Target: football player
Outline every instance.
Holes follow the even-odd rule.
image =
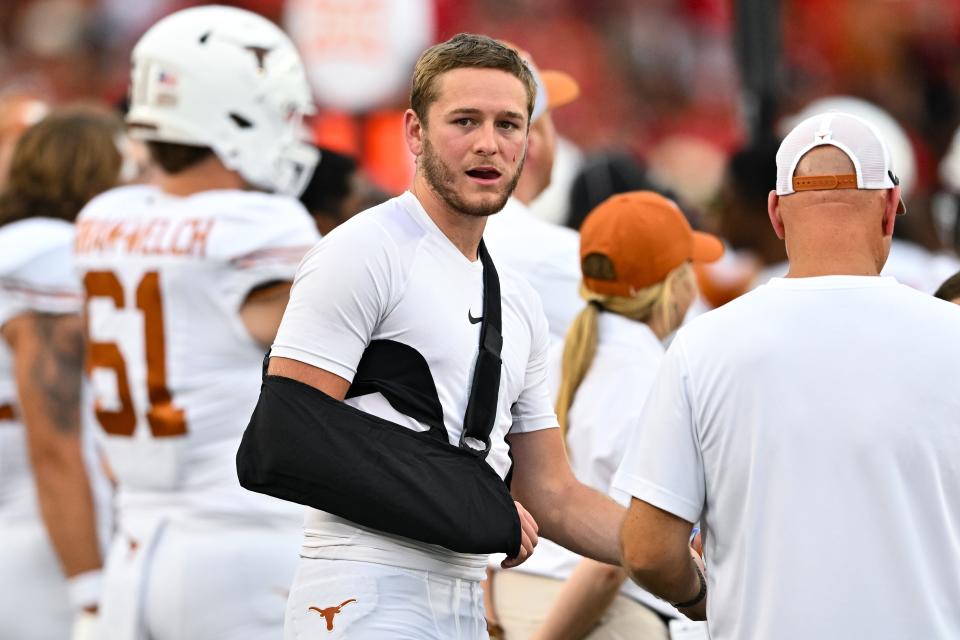
[[[146,140],[158,173],[149,184],[114,189],[91,202],[79,217],[76,245],[77,265],[84,285],[89,346],[87,364],[107,458],[117,478],[119,529],[106,562],[101,618],[102,639],[258,639],[280,636],[287,593],[298,557],[301,508],[240,489],[234,463],[238,443],[257,399],[264,348],[273,340],[299,259],[320,238],[312,220],[296,198],[316,164],[316,152],[301,139],[301,117],[313,107],[302,63],[290,40],[278,27],[256,14],[228,7],[206,6],[176,12],[153,25],[134,47],[128,121],[132,136]]]
[[[82,295],[72,267],[73,222],[80,209],[95,195],[118,184],[122,157],[117,145],[122,128],[118,118],[89,110],[69,110],[52,114],[26,131],[18,142],[12,156],[9,179],[0,197],[0,450],[0,593],[0,637],[60,640],[70,637],[72,620],[76,639],[90,628],[97,603],[101,561],[95,495],[104,508],[108,490],[101,475],[99,493],[90,487],[99,478],[91,441],[81,429],[81,392],[83,341],[81,321]]]

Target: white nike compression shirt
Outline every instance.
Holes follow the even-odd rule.
[[[393,340],[416,349],[427,361],[438,392],[449,443],[458,444],[475,366],[483,304],[483,268],[480,260],[470,262],[433,223],[414,195],[408,192],[358,215],[329,234],[305,257],[292,288],[290,301],[270,354],[307,363],[352,381],[363,352],[372,340]],[[505,435],[557,426],[545,377],[549,332],[537,293],[525,282],[497,264],[501,288],[503,345],[499,403],[487,462],[503,478],[510,465]],[[431,571],[468,579],[482,579],[487,556],[460,553],[363,528],[313,508],[307,514],[304,556],[358,560]],[[420,432],[428,427],[394,410],[379,392],[346,400],[356,408]]]

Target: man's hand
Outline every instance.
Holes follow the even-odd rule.
[[[706,578],[705,564],[703,560],[703,546],[701,533],[697,532],[691,541],[690,548],[690,553],[694,563],[699,569],[702,575]],[[678,610],[692,620],[706,620],[706,598],[697,605],[691,607]]]
[[[519,565],[529,558],[538,542],[538,526],[533,518],[527,510],[518,502],[514,501],[516,506],[521,525],[521,549],[517,556],[505,559],[500,565],[504,568],[511,568]]]
[[[695,534],[691,537],[690,547],[695,556],[700,560],[699,564],[701,569],[703,569],[702,554],[703,556],[703,544],[702,535],[699,529],[695,529]]]

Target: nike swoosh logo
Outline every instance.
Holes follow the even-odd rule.
[[[468,319],[471,324],[477,324],[481,322],[483,318],[482,316],[478,317],[473,317],[472,314],[471,310],[468,309]]]

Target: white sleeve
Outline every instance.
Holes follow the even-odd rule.
[[[558,427],[558,423],[553,407],[552,396],[548,386],[547,373],[550,338],[547,322],[538,298],[533,294],[532,333],[531,351],[525,374],[523,388],[517,400],[511,407],[513,422],[509,433],[523,433]]]
[[[271,355],[293,359],[326,370],[352,382],[358,364],[375,330],[400,294],[401,278],[398,268],[399,261],[393,241],[374,223],[344,225],[327,236],[307,255],[296,275],[288,304],[271,351]]]
[[[265,194],[257,194],[261,198],[250,198],[251,202],[242,202],[236,211],[217,217],[211,232],[210,256],[223,264],[223,272],[218,281],[218,287],[231,309],[239,309],[251,291],[258,286],[272,282],[292,282],[298,266],[303,257],[320,238],[314,222],[304,208],[297,201]]]
[[[706,500],[703,464],[690,396],[690,380],[681,332],[666,353],[655,384],[645,404],[639,428],[634,431],[621,464],[614,478],[612,495],[622,501],[621,491],[691,522],[698,522]]]
[[[71,245],[68,241],[45,249],[20,264],[13,270],[0,276],[0,326],[15,316],[29,312],[36,312],[54,314],[77,314],[81,312],[83,300],[79,282],[73,269]]]

